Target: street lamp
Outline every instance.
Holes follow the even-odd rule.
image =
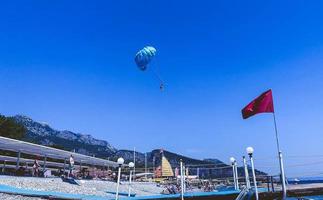
[[[120,182],[121,170],[123,163],[124,165],[124,160],[121,156],[120,159],[119,157],[117,161],[118,165],[118,171],[117,184],[116,195],[115,199],[118,200],[119,196],[119,188]]]
[[[128,197],[132,196],[131,195],[131,186],[132,174],[135,164],[132,162],[131,161],[128,165],[130,169],[129,176],[129,182],[128,193]]]
[[[180,169],[181,177],[180,175],[181,181],[181,200],[184,200],[184,186],[185,182],[184,182],[183,167],[183,162],[181,158],[180,161]]]
[[[256,177],[254,165],[253,156],[254,149],[251,147],[247,147],[246,149],[247,153],[249,156],[251,164],[253,177],[254,186],[255,190],[256,200],[260,199],[259,198],[258,195],[258,191],[257,186]]]
[[[250,185],[249,174],[247,165],[245,156],[243,156],[243,162],[245,174],[246,187],[249,189],[250,189]]]
[[[234,184],[235,190],[238,190],[239,188],[238,180],[237,165],[236,159],[233,157],[232,158],[231,156],[230,161],[232,165],[233,174]]]
[[[252,155],[254,151],[253,147],[247,147],[246,150],[248,155],[251,156],[252,156]]]

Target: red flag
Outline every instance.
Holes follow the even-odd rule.
[[[243,119],[246,119],[256,114],[261,113],[272,113],[274,112],[274,108],[273,101],[272,93],[271,89],[263,93],[258,97],[251,102],[244,108],[242,109],[242,113]]]

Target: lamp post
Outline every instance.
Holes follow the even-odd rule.
[[[155,182],[155,154],[153,157],[153,179]]]
[[[282,186],[283,194],[283,199],[286,199],[287,194],[286,187],[286,183],[284,170],[283,161],[282,153],[283,152],[279,151],[279,161],[280,165],[281,177]]]
[[[134,165],[133,170],[133,175],[135,178],[136,174],[136,148],[134,147],[133,157],[134,157],[133,161]]]
[[[133,171],[132,171],[134,167],[134,163],[132,162],[131,161],[128,165],[130,169],[129,179],[128,196],[129,198],[131,195],[131,188],[132,174]]]
[[[147,153],[145,153],[145,180],[147,180]]]
[[[235,163],[236,161],[234,157],[231,157],[230,160],[232,166],[232,170],[234,183],[235,190],[239,189],[237,187],[237,182],[236,178],[237,180],[236,176]]]
[[[180,175],[181,181],[181,200],[184,200],[184,183],[185,185],[184,181],[183,168],[183,163],[181,159],[180,162],[180,169],[181,177]]]
[[[246,161],[245,156],[243,156],[243,160],[245,175],[246,186],[249,190],[250,188],[250,183],[248,169]]]
[[[251,147],[247,147],[246,149],[248,156],[249,154],[252,169],[253,179],[255,191],[256,199],[257,200],[259,199],[258,195],[258,191],[257,186],[256,177],[254,165],[253,156],[254,149]]]
[[[119,166],[118,167],[118,171],[117,184],[116,195],[115,200],[118,200],[119,198],[119,188],[120,182],[121,170],[122,166],[124,163],[124,159],[120,157],[121,158],[118,158],[117,162]]]
[[[235,168],[236,180],[237,190],[239,190],[239,178],[238,174],[237,161],[235,161],[234,164]]]

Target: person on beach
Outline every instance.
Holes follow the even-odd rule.
[[[74,163],[74,159],[72,154],[69,159],[69,177],[73,176]]]
[[[39,175],[39,168],[40,166],[37,159],[34,160],[33,169],[33,176],[34,176],[38,177]]]

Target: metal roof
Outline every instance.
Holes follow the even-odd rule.
[[[22,141],[8,138],[0,136],[0,149],[5,150],[24,153],[34,155],[45,156],[49,158],[60,159],[64,160],[65,159],[69,159],[70,155],[73,155],[74,159],[76,162],[80,162],[83,164],[95,165],[100,166],[110,166],[115,167],[119,165],[115,162],[104,159],[89,156],[77,153],[67,151],[45,146],[40,145]]]

